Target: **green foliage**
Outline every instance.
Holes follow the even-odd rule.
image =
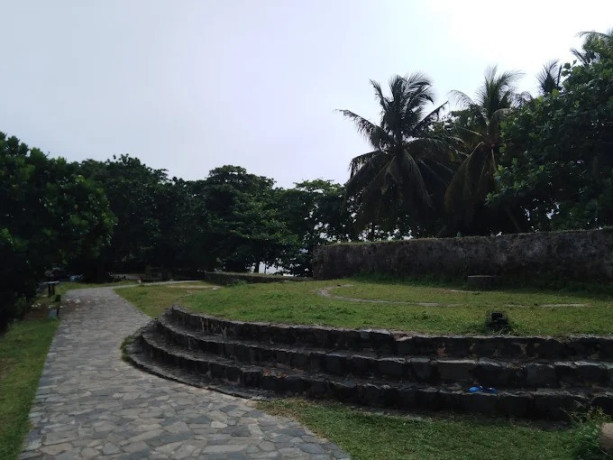
[[[205,206],[210,218],[210,225],[206,234],[208,258],[207,268],[222,268],[227,271],[245,271],[253,267],[258,271],[260,263],[271,266],[285,257],[287,253],[295,251],[298,244],[296,237],[288,231],[274,200],[273,180],[247,173],[244,168],[233,166],[224,166],[212,170],[208,178],[203,181],[204,197]]]
[[[534,230],[553,230],[598,228],[613,224],[613,159],[611,152],[613,137],[613,39],[611,35],[595,34],[586,38],[583,53],[586,57],[581,65],[565,65],[563,88],[534,100],[514,113],[503,126],[503,133],[507,141],[496,175],[498,189],[488,197],[492,206],[502,205],[522,210]]]
[[[288,253],[288,257],[283,260],[283,266],[288,268],[291,274],[299,276],[312,276],[312,262],[313,250],[319,245],[333,242],[344,241],[357,236],[353,234],[352,220],[347,208],[343,206],[344,194],[344,186],[319,179],[297,183],[293,189],[281,189],[276,191],[275,203],[281,218],[285,223],[289,231],[299,239],[298,250]]]
[[[0,255],[3,261],[0,271],[0,330],[4,327],[10,319],[24,313],[23,305],[33,297],[37,281],[45,269],[55,264],[65,264],[80,257],[96,257],[110,240],[114,219],[103,191],[96,183],[82,176],[78,163],[67,163],[64,159],[48,159],[39,149],[30,149],[15,137],[8,138],[0,132],[0,201],[2,208],[0,215]]]
[[[101,259],[97,259],[94,263],[101,263],[105,267],[101,271],[112,268],[122,270],[140,268],[147,264],[161,265],[156,253],[162,240],[159,220],[172,217],[170,210],[157,205],[168,181],[165,170],[155,170],[145,165],[138,159],[125,154],[103,163],[91,160],[84,162],[81,166],[82,173],[101,185],[109,201],[111,209],[117,220],[110,246]],[[85,266],[90,271],[98,267]]]
[[[571,450],[573,458],[579,460],[604,460],[610,458],[600,447],[599,438],[603,423],[607,423],[612,421],[611,417],[604,414],[601,408],[591,409],[586,415],[574,415],[574,435]]]

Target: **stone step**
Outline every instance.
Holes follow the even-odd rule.
[[[381,356],[423,356],[457,358],[483,358],[524,360],[531,359],[578,361],[590,360],[613,361],[613,336],[581,336],[566,338],[540,337],[520,337],[504,335],[492,336],[436,336],[368,329],[358,330],[298,325],[281,325],[265,323],[252,323],[222,319],[190,312],[178,306],[174,306],[164,314],[168,320],[186,329],[200,332],[206,335],[218,335],[228,339],[247,341],[257,341],[271,345],[288,346],[299,346],[329,349],[337,349],[365,353],[374,353]]]
[[[139,366],[152,372],[193,385],[209,387],[217,385],[224,387],[233,386],[240,395],[240,388],[249,390],[259,389],[272,393],[286,395],[298,395],[315,398],[330,398],[349,403],[398,409],[443,410],[515,417],[557,419],[567,419],[569,414],[592,405],[602,407],[606,413],[613,414],[613,393],[589,388],[576,388],[571,391],[555,389],[518,390],[514,391],[502,390],[495,394],[478,392],[472,394],[460,385],[444,384],[434,386],[430,385],[398,382],[394,384],[376,379],[354,379],[288,369],[267,368],[262,366],[238,364],[231,360],[212,355],[199,354],[178,348],[168,341],[156,336],[155,330],[150,327],[127,348],[128,357]]]
[[[159,334],[163,336],[177,346],[191,351],[217,355],[244,364],[252,364],[283,369],[291,368],[311,372],[324,372],[330,375],[363,378],[377,377],[386,380],[434,384],[449,383],[459,383],[465,385],[481,385],[499,388],[566,388],[580,386],[613,387],[613,363],[588,361],[526,361],[483,358],[456,359],[452,358],[435,358],[422,356],[402,357],[378,357],[373,353],[368,354],[342,351],[331,351],[319,348],[295,347],[262,344],[257,341],[244,341],[227,338],[220,335],[208,335],[176,324],[166,316],[162,316],[155,323]]]

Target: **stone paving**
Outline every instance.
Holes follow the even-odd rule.
[[[256,409],[253,401],[235,397],[166,380],[144,373],[121,360],[120,345],[124,338],[149,322],[147,317],[108,288],[96,288],[69,292],[65,297],[68,305],[61,313],[62,321],[50,349],[30,416],[32,429],[27,436],[20,459],[173,459],[194,458],[217,459],[334,459],[349,457],[338,446],[317,437],[295,421],[269,415]]]

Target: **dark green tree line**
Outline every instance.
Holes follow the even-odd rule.
[[[2,259],[0,270],[0,329],[6,326],[9,320],[22,315],[35,294],[37,283],[42,277],[45,270],[55,265],[65,265],[84,257],[97,257],[109,242],[115,221],[104,192],[98,184],[82,175],[78,164],[68,162],[63,159],[50,159],[38,149],[31,149],[15,137],[8,138],[0,132],[0,252]]]

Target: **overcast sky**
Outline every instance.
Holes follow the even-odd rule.
[[[524,71],[519,89],[535,91],[535,76],[545,62],[552,59],[571,60],[569,48],[581,46],[576,33],[587,30],[607,31],[613,27],[613,0],[552,1],[386,0],[98,0],[0,0],[0,130],[54,156],[79,161],[88,158],[102,160],[125,153],[138,157],[150,167],[167,169],[169,175],[191,180],[205,178],[210,169],[227,164],[243,166],[252,173],[273,178],[284,188],[302,180],[322,178],[344,183],[348,177],[348,160],[368,150],[368,145],[336,109],[349,109],[378,122],[378,109],[369,82],[370,78],[386,84],[392,75],[421,71],[431,77],[439,103],[446,101],[449,90],[458,89],[472,96],[483,80],[485,67],[498,64],[499,69]]]

